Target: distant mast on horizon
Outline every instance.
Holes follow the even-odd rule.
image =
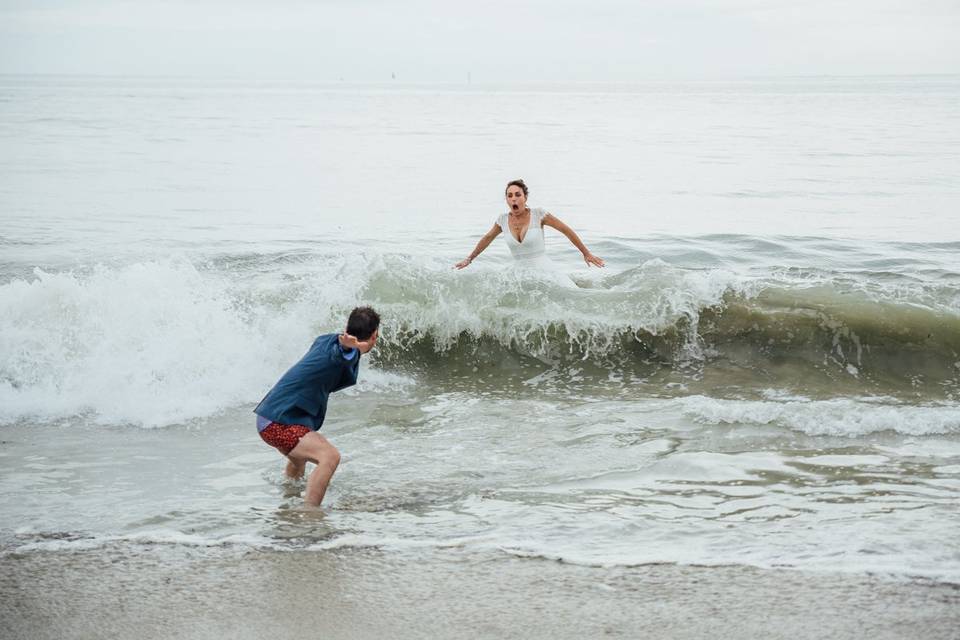
[[[470,84],[471,84],[472,81],[471,72],[468,71],[467,76],[467,83]]]

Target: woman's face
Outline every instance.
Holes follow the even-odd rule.
[[[523,212],[526,207],[526,197],[522,189],[516,185],[510,185],[506,191],[506,201],[511,211],[516,213]]]

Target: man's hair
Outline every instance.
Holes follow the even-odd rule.
[[[360,341],[364,341],[370,338],[374,332],[378,330],[380,322],[380,317],[374,309],[368,306],[354,308],[350,314],[347,324],[347,333],[355,337]]]
[[[525,197],[528,196],[528,188],[522,179],[517,179],[509,182],[505,188],[505,192],[508,191],[511,186],[516,186],[520,188],[523,192]]]

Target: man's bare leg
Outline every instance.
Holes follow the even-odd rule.
[[[296,480],[303,477],[305,469],[305,461],[296,461],[287,456],[288,461],[285,470],[285,474],[288,478]]]
[[[340,462],[340,453],[327,439],[316,432],[310,432],[302,437],[296,447],[287,455],[292,464],[304,465],[306,461],[314,462],[316,466],[308,477],[305,495],[305,502],[312,506],[319,506],[322,501],[331,478]]]

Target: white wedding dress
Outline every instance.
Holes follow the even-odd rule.
[[[504,234],[506,242],[513,257],[524,266],[541,266],[549,268],[550,263],[546,256],[544,236],[542,225],[543,218],[547,212],[541,208],[532,208],[530,212],[530,222],[524,233],[521,234],[522,241],[518,241],[509,228],[509,212],[504,213],[499,216],[496,222]]]

